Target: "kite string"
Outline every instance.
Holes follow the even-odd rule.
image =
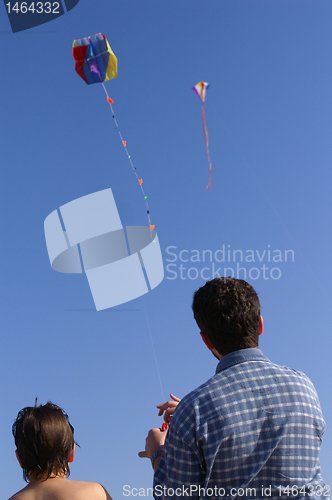
[[[212,187],[212,163],[209,146],[209,140],[207,124],[206,119],[205,106],[203,101],[202,104],[202,119],[204,135],[204,139],[207,157],[208,159],[208,177],[207,190],[210,191]]]
[[[105,85],[102,81],[102,86],[106,95],[112,114],[112,116],[116,130],[123,146],[128,160],[132,170],[138,182],[144,199],[149,228],[151,232],[151,237],[155,227],[151,220],[150,211],[148,200],[148,196],[147,196],[143,186],[143,179],[139,175],[136,167],[128,150],[127,146],[127,142],[124,138],[120,129],[116,116],[112,103],[113,102],[108,93]]]
[[[153,230],[155,226],[151,223],[150,211],[147,196],[143,187],[143,183],[139,176],[131,156],[128,150],[126,142],[119,127],[119,126],[112,103],[112,99],[111,99],[103,82],[102,84],[103,88],[110,106],[115,127],[122,144],[125,150],[127,158],[129,162],[133,172],[140,186],[142,194],[144,198],[151,235]],[[162,380],[161,373],[159,365],[155,347],[152,335],[150,324],[147,312],[145,302],[144,303],[144,313],[148,336],[150,343],[156,371],[159,383],[161,395],[164,402],[165,398],[165,392]]]
[[[154,360],[155,367],[159,383],[162,400],[162,401],[166,401],[164,386],[162,380],[160,367],[158,361],[157,355],[155,347],[151,330],[150,323],[146,308],[146,304],[144,300],[144,307],[143,305],[145,319],[147,328],[148,335]]]

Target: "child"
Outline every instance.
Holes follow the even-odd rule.
[[[67,414],[58,406],[49,402],[44,405],[23,408],[18,414],[12,429],[16,447],[16,456],[23,470],[23,476],[28,485],[9,499],[12,500],[108,500],[112,500],[106,490],[98,483],[68,480],[70,472],[69,464],[73,462],[75,450],[74,429],[70,423]]]

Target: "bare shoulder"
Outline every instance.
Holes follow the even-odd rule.
[[[112,500],[112,499],[110,495],[107,491],[101,484],[94,482],[78,482],[77,485],[80,485],[82,493],[84,492],[84,499],[86,494],[86,496],[87,500]]]
[[[27,487],[26,487],[19,491],[9,498],[9,500],[29,500],[29,494],[27,490]]]
[[[113,500],[107,491],[101,484],[97,483],[91,483],[94,490],[94,492],[96,496],[96,500]]]
[[[26,489],[27,488],[24,488],[9,498],[9,500],[29,500],[29,494]]]
[[[39,484],[32,488],[28,486],[11,497],[9,500],[24,500],[49,499],[49,498],[61,500],[65,500],[69,498],[72,500],[112,500],[111,496],[101,484],[94,482],[88,482],[72,480],[68,480],[55,483],[48,481]]]

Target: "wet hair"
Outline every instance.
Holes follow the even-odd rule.
[[[243,280],[227,277],[221,277],[209,281],[202,287],[195,292],[192,306],[195,319],[198,325],[221,355],[225,355],[236,350],[247,348],[254,348],[258,346],[260,311],[260,304],[258,296],[256,292],[252,286]]]
[[[69,457],[74,447],[74,427],[70,424],[68,416],[63,409],[53,403],[49,402],[44,405],[37,405],[37,401],[35,407],[26,407],[20,410],[12,427],[19,460],[23,469],[23,476],[25,481],[36,480],[44,480],[52,476],[63,474],[68,477],[70,473],[68,462]]]

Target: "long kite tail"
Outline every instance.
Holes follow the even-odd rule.
[[[155,225],[151,222],[150,210],[148,201],[148,197],[144,189],[143,183],[143,179],[139,175],[136,167],[128,150],[127,146],[127,142],[124,138],[121,132],[115,113],[113,106],[113,101],[110,97],[103,82],[102,85],[106,95],[107,101],[109,104],[111,110],[115,128],[121,141],[122,145],[124,149],[132,170],[140,187],[141,192],[144,199],[149,228],[151,232],[151,237],[155,229]]]
[[[209,191],[212,189],[212,163],[209,146],[209,140],[207,124],[206,119],[205,106],[203,101],[202,103],[202,118],[204,137],[205,146],[208,162],[208,180],[206,189]]]

